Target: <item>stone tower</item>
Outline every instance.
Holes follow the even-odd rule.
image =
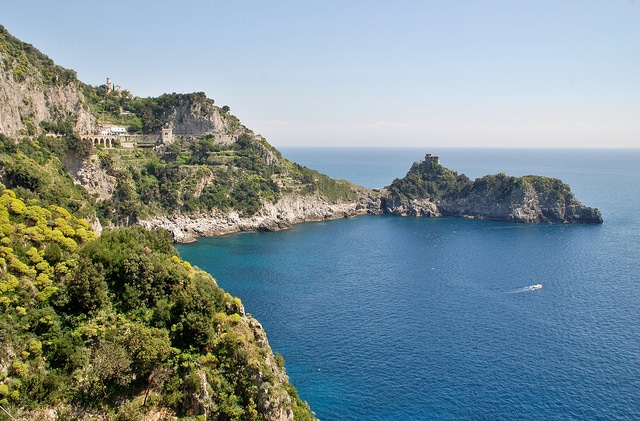
[[[430,154],[428,152],[425,157],[425,162],[435,162],[436,164],[440,164],[440,161],[439,156]]]
[[[173,142],[173,138],[172,127],[164,127],[162,130],[162,137],[161,139],[163,144],[168,145],[166,144],[170,144]]]

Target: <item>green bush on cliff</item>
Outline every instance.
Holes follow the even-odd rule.
[[[94,212],[93,200],[89,196],[84,188],[77,186],[62,164],[61,158],[69,148],[69,144],[80,141],[76,138],[70,139],[65,137],[52,139],[46,136],[41,136],[33,139],[25,139],[17,143],[10,139],[5,137],[0,146],[0,166],[2,177],[2,182],[8,187],[14,189],[26,198],[37,198],[45,204],[55,204],[64,206],[81,216],[86,217]]]
[[[472,195],[481,196],[496,203],[521,203],[527,190],[532,188],[542,202],[555,204],[564,203],[570,203],[575,200],[569,186],[558,179],[541,176],[530,175],[521,177],[510,176],[503,173],[492,175],[486,175],[471,182],[465,175],[461,175],[442,166],[435,159],[427,159],[423,162],[415,163],[404,178],[394,180],[392,184],[388,186],[389,198],[392,202],[410,201],[414,199],[428,199],[434,201],[445,199],[463,199]]]
[[[394,180],[388,188],[390,200],[395,201],[421,199],[439,200],[443,198],[457,198],[468,194],[472,186],[471,181],[463,174],[460,175],[456,172],[448,169],[436,162],[429,160],[418,163],[414,163],[412,167],[404,178]]]
[[[120,124],[128,127],[131,132],[141,132],[147,134],[158,133],[164,125],[163,118],[177,107],[184,104],[195,104],[210,110],[214,109],[214,101],[206,97],[205,93],[199,92],[184,94],[164,94],[158,97],[150,97],[146,98],[134,97],[127,91],[118,92],[109,90],[106,85],[94,86],[82,84],[84,95],[94,114],[99,116],[106,123]],[[237,121],[228,113],[227,118]]]
[[[523,177],[522,178],[523,182],[532,185],[538,194],[548,199],[553,203],[570,203],[576,199],[571,191],[570,186],[560,180],[561,179],[532,175],[528,175]]]
[[[490,197],[499,202],[507,201],[515,191],[523,188],[524,184],[523,179],[517,177],[509,176],[503,173],[501,173],[494,175],[486,175],[475,180],[473,184],[472,191],[481,193]]]

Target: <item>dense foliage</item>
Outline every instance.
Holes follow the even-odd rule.
[[[85,217],[95,213],[93,201],[84,188],[77,186],[62,164],[62,157],[69,153],[79,156],[85,156],[92,152],[93,147],[91,143],[82,141],[77,135],[71,135],[53,138],[48,136],[42,136],[19,142],[0,134],[0,176],[4,184],[18,193],[25,198],[36,198],[46,205],[56,204],[64,207],[80,216]]]
[[[120,124],[135,133],[157,134],[177,108],[200,111],[203,118],[216,113],[225,128],[224,140],[213,135],[178,136],[173,144],[105,149],[74,133],[75,119],[55,104],[48,104],[50,118],[39,122],[32,111],[19,116],[25,128],[17,139],[0,135],[0,405],[21,419],[41,419],[54,412],[58,419],[93,419],[138,420],[151,413],[157,420],[176,415],[179,419],[258,420],[275,418],[279,411],[291,411],[296,420],[314,419],[312,413],[286,378],[282,356],[273,355],[260,324],[245,313],[239,300],[222,291],[211,276],[179,259],[168,232],[145,230],[139,227],[110,229],[97,238],[87,221],[98,217],[104,226],[127,226],[141,216],[169,215],[173,213],[236,212],[245,217],[257,213],[265,203],[274,203],[284,194],[320,195],[332,201],[355,197],[354,186],[289,162],[263,139],[241,125],[227,105],[219,109],[204,93],[168,94],[155,98],[135,98],[128,92],[81,84],[72,70],[63,69],[30,45],[15,39],[0,25],[0,68],[13,82],[28,82],[35,89],[74,84],[82,90],[87,106],[100,124]],[[96,188],[91,195],[73,179],[82,171],[89,171],[84,185],[115,188],[105,196]],[[26,107],[32,100],[27,96],[22,101]]]
[[[263,344],[259,325],[244,315],[240,301],[221,290],[210,276],[179,259],[167,231],[146,231],[141,228],[123,228],[106,232],[97,240],[86,221],[76,218],[58,205],[43,207],[37,199],[22,200],[15,192],[0,185],[0,361],[0,405],[17,414],[55,406],[68,419],[82,418],[90,412],[118,419],[140,419],[144,413],[164,408],[182,417],[201,415],[220,420],[262,420],[270,400],[290,393],[295,398],[292,407],[300,419],[311,419],[308,409],[299,399],[275,364],[269,347]]]
[[[97,216],[105,224],[127,225],[141,218],[178,212],[189,214],[214,211],[223,212],[237,211],[240,215],[249,216],[258,212],[264,203],[275,203],[284,193],[319,194],[331,201],[354,198],[355,194],[351,183],[334,179],[286,160],[263,139],[248,133],[239,136],[237,141],[230,144],[222,144],[212,135],[187,140],[181,139],[163,150],[141,149],[95,149],[91,142],[83,140],[65,125],[45,124],[47,130],[59,136],[44,135],[16,140],[0,135],[0,177],[2,182],[25,197],[37,197],[46,204],[57,203],[84,217]],[[102,167],[115,181],[115,192],[109,199],[100,201],[88,194],[84,188],[74,183],[64,163],[83,159],[96,152]]]
[[[192,106],[197,105],[204,114],[211,114],[217,110],[222,113],[238,127],[240,126],[239,119],[227,113],[228,107],[219,108],[214,105],[214,100],[206,97],[205,92],[164,94],[158,97],[151,97],[145,98],[133,97],[129,91],[112,91],[105,85],[98,86],[82,85],[84,95],[88,104],[96,116],[104,123],[120,124],[126,126],[131,133],[142,133],[147,134],[158,133],[166,123],[166,118],[179,106]]]

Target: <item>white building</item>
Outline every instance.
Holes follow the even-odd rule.
[[[110,127],[104,128],[101,132],[102,137],[103,136],[120,135],[126,135],[128,132],[126,128],[121,126],[112,126]]]
[[[118,135],[127,134],[127,130],[125,127],[117,126],[112,126],[111,129],[111,133],[115,135]]]

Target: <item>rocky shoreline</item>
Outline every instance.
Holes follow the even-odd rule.
[[[213,237],[243,231],[277,231],[290,228],[299,223],[330,220],[360,216],[386,214],[399,216],[432,217],[446,216],[526,223],[583,223],[596,224],[604,222],[598,209],[585,206],[575,199],[568,203],[562,202],[555,202],[539,195],[533,188],[511,192],[514,200],[498,201],[486,194],[474,193],[463,199],[434,201],[427,199],[416,199],[393,203],[384,193],[362,191],[357,199],[350,201],[329,202],[321,196],[303,196],[289,195],[282,197],[276,204],[266,203],[260,212],[250,217],[245,217],[234,211],[228,213],[214,212],[189,215],[178,213],[168,216],[162,216],[137,221],[137,224],[149,229],[163,228],[170,232],[177,243],[188,243],[196,241],[198,237]]]
[[[148,229],[163,228],[170,232],[177,243],[185,243],[194,242],[199,237],[209,237],[244,231],[276,231],[290,228],[297,223],[338,219],[370,214],[382,214],[381,198],[372,194],[362,194],[358,199],[350,201],[329,202],[321,196],[300,196],[288,195],[283,197],[275,204],[268,203],[255,215],[246,218],[234,211],[227,213],[214,212],[189,215],[178,213],[168,216],[161,216],[139,221],[136,223]]]
[[[475,192],[466,197],[458,199],[445,199],[435,202],[428,199],[416,199],[394,202],[388,199],[383,199],[383,213],[400,216],[435,217],[445,216],[492,220],[510,222],[533,223],[574,223],[599,224],[603,222],[601,213],[598,209],[585,206],[575,199],[568,201],[560,201],[556,202],[538,194],[532,187],[512,192],[510,200],[499,200],[483,192]]]

